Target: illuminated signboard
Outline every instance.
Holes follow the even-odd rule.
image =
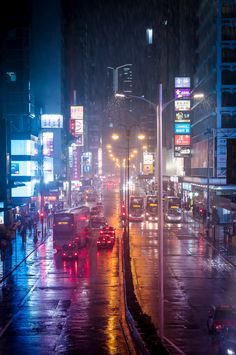
[[[71,134],[75,137],[77,137],[82,134],[83,134],[83,106],[71,106],[70,109],[71,114],[70,117],[70,130]]]
[[[176,134],[190,134],[190,127],[191,129],[190,123],[175,123],[174,128],[175,135]]]
[[[70,107],[71,115],[71,119],[78,119],[83,120],[83,106],[72,106]]]
[[[42,137],[43,152],[43,156],[53,157],[53,132],[43,132]]]
[[[143,163],[146,164],[153,164],[153,154],[151,153],[144,152],[143,155]]]
[[[190,99],[191,93],[191,92],[190,88],[175,88],[175,98],[176,100],[183,99]]]
[[[75,136],[77,137],[78,135],[83,133],[83,120],[75,120]]]
[[[186,112],[180,111],[179,112],[175,112],[175,121],[188,122],[192,121],[191,120],[190,116],[190,112]]]
[[[63,128],[63,116],[59,114],[45,114],[41,115],[41,128]]]
[[[190,77],[175,77],[175,88],[189,88],[191,87],[190,82]]]
[[[83,134],[79,134],[75,142],[76,145],[79,146],[83,146],[84,144]]]
[[[187,157],[191,156],[191,147],[189,146],[175,146],[174,149],[174,156],[177,157]]]
[[[189,100],[175,100],[175,111],[189,111],[191,107],[191,101]]]
[[[175,135],[174,137],[175,141],[175,145],[184,146],[189,146],[190,144],[190,135]]]

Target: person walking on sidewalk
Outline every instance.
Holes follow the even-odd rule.
[[[26,240],[27,226],[27,225],[28,224],[24,223],[21,229],[21,232],[20,233],[22,237],[22,242],[25,242]]]

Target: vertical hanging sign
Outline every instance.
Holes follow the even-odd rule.
[[[174,156],[182,158],[191,156],[191,120],[190,116],[191,104],[191,92],[190,77],[175,77],[175,111],[174,134]]]

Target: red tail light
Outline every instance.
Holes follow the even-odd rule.
[[[71,243],[69,243],[69,247],[71,247]]]
[[[220,331],[224,328],[223,324],[219,323],[215,325],[215,327],[216,331]]]
[[[75,251],[74,256],[78,256],[78,253],[76,252]]]
[[[63,256],[66,256],[66,253],[64,251]]]

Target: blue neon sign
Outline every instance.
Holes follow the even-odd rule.
[[[174,128],[175,134],[190,134],[190,130],[191,128],[190,123],[175,123]]]

